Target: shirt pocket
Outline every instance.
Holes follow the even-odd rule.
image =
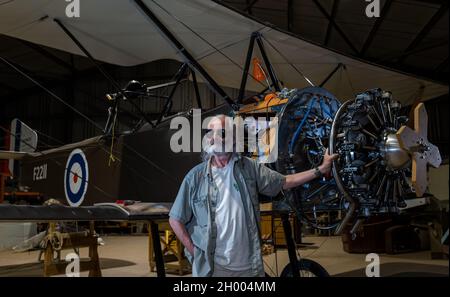
[[[251,204],[249,207],[253,207],[254,210],[257,211],[259,210],[259,193],[258,189],[257,180],[254,178],[250,177],[244,180],[246,181],[245,185],[248,191],[249,196]]]
[[[257,183],[256,179],[252,178],[246,178],[245,180],[245,184],[247,188],[251,198],[257,197],[258,193]]]
[[[198,225],[204,227],[206,227],[208,223],[208,196],[206,195],[198,195],[200,196],[196,196],[193,200],[193,207],[194,205],[193,211]]]

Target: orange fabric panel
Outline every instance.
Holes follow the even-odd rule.
[[[258,81],[262,81],[265,80],[266,76],[263,69],[259,59],[255,57],[252,61],[253,65],[253,72],[252,74],[254,78]]]

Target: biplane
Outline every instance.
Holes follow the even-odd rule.
[[[171,151],[168,143],[175,131],[170,126],[173,93],[182,80],[189,80],[197,89],[199,83],[206,84],[224,103],[218,107],[203,111],[202,117],[222,113],[231,115],[278,117],[280,124],[278,146],[279,160],[269,166],[283,173],[298,172],[319,163],[326,147],[343,156],[330,176],[287,194],[284,200],[293,208],[307,210],[306,220],[318,228],[316,212],[321,207],[341,208],[347,212],[345,223],[356,216],[361,218],[382,211],[405,206],[400,204],[406,196],[422,197],[426,191],[426,174],[421,174],[428,163],[438,167],[440,162],[439,151],[425,138],[426,116],[421,106],[416,113],[415,129],[405,128],[407,121],[400,115],[400,106],[410,104],[419,96],[422,101],[448,93],[448,85],[396,71],[339,53],[244,15],[217,1],[195,0],[95,0],[82,2],[79,17],[67,17],[67,2],[55,0],[44,3],[16,0],[0,7],[0,32],[12,37],[89,58],[115,89],[107,97],[110,103],[107,125],[103,127],[88,119],[98,130],[99,136],[46,151],[0,151],[0,159],[17,160],[20,183],[59,201],[66,206],[26,206],[0,205],[0,221],[103,220],[151,219],[167,212],[167,203],[172,202],[185,173],[201,160],[198,153]],[[160,59],[172,59],[180,62],[181,66],[173,80],[161,85],[147,86],[131,80],[126,86],[120,86],[102,66],[102,62],[123,66],[137,65]],[[133,104],[134,97],[152,97],[152,91],[159,88],[171,88],[158,120],[150,120],[139,109],[140,123],[131,131],[115,134],[121,104]],[[139,201],[157,207],[148,212],[131,214],[110,204],[119,200]],[[61,105],[63,100],[0,55],[0,62],[10,67],[48,93]],[[225,92],[224,87],[237,88],[239,94],[234,98]],[[392,157],[406,158],[403,164],[385,161]],[[390,185],[386,200],[379,189],[386,186],[387,180]],[[12,133],[12,140],[27,142],[19,133]],[[193,121],[192,110],[178,115]],[[366,186],[356,189],[353,177],[359,178],[357,184]],[[372,193],[370,197],[361,196],[362,190]],[[373,112],[369,120],[360,114]],[[341,222],[335,222],[325,228],[334,228]],[[377,185],[376,189],[367,190],[372,184]],[[362,157],[349,160],[349,155]],[[391,182],[390,177],[395,177],[398,182]],[[352,139],[342,138],[351,133]],[[420,138],[422,143],[413,145]]]

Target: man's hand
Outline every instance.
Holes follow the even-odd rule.
[[[189,252],[192,256],[193,258],[194,256],[194,244],[193,246],[192,242],[186,247]]]
[[[331,170],[333,161],[337,159],[338,159],[339,155],[338,154],[334,154],[330,155],[327,148],[325,153],[324,156],[322,164],[318,167],[322,174],[328,174]]]
[[[315,173],[315,169],[311,169],[306,171],[288,175],[286,175],[286,179],[282,189],[289,189],[294,188],[309,182],[317,177]],[[338,158],[338,154],[329,155],[327,148],[324,156],[323,163],[318,167],[322,174],[326,174],[330,172],[332,166],[332,162]]]
[[[169,223],[175,233],[177,237],[183,244],[192,256],[194,256],[194,245],[186,229],[184,224],[177,220],[172,218],[169,218]]]

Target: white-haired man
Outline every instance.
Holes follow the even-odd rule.
[[[224,150],[225,142],[225,134],[226,116],[222,115],[214,118],[208,123],[209,137],[203,148],[204,162],[196,166],[185,176],[170,213],[169,221],[172,228],[185,247],[185,253],[192,265],[192,276],[240,277],[264,276],[259,226],[260,214],[258,194],[275,197],[282,189],[291,189],[308,182],[329,172],[333,161],[338,156],[325,153],[323,163],[318,167],[307,171],[286,176],[274,171],[252,159]]]

